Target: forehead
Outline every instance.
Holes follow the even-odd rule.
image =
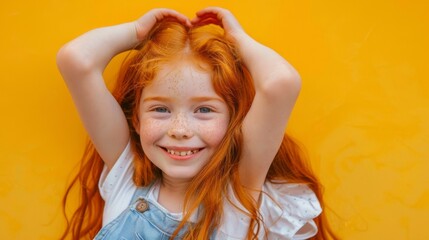
[[[159,94],[180,95],[194,93],[196,91],[203,95],[206,94],[213,94],[214,90],[212,84],[212,75],[206,64],[185,59],[179,61],[169,62],[162,65],[152,82],[144,89],[143,93],[144,95],[151,94]]]

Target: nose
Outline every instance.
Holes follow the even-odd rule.
[[[168,131],[168,135],[173,138],[180,139],[187,139],[192,137],[193,136],[193,132],[191,128],[190,123],[188,119],[185,114],[181,113],[179,113],[172,119],[170,127]]]

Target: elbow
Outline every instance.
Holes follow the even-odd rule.
[[[89,73],[93,69],[93,65],[90,60],[85,54],[79,47],[72,43],[68,43],[61,48],[58,52],[56,56],[56,60],[57,66],[59,70],[65,79],[73,78],[73,76],[81,76]]]
[[[277,72],[273,72],[266,80],[261,87],[261,93],[262,93],[269,98],[277,98],[275,99],[284,98],[288,98],[292,97],[296,99],[298,96],[301,89],[301,78],[298,72],[294,69],[288,68],[289,69]]]

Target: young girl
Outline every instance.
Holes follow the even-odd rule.
[[[318,239],[325,239],[331,234],[325,223],[320,185],[302,157],[299,148],[284,132],[290,115],[300,89],[300,77],[293,67],[274,51],[258,43],[246,34],[232,14],[224,9],[212,7],[198,12],[192,20],[173,10],[157,9],[150,11],[134,22],[92,30],[67,44],[59,51],[57,58],[58,65],[91,140],[85,152],[80,171],[69,188],[64,199],[64,207],[71,188],[77,185],[81,188],[81,201],[62,238],[71,235],[73,239],[90,238],[100,239],[306,239],[314,236]],[[105,87],[102,74],[110,59],[118,53],[132,49],[129,58],[122,67],[113,96]]]

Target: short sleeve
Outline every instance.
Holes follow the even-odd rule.
[[[122,213],[127,208],[136,189],[136,187],[132,179],[134,169],[133,160],[133,156],[130,143],[129,142],[110,171],[105,165],[99,180],[99,188],[101,197],[104,199],[105,203],[103,215],[103,227]]]
[[[265,224],[268,229],[268,239],[307,239],[314,236],[318,230],[316,225],[313,219],[317,217],[321,212],[322,210],[318,200],[314,192],[305,184],[287,183],[276,183],[266,182],[264,186],[260,209]]]
[[[317,227],[313,219],[321,213],[321,207],[317,198],[313,191],[306,184],[284,183],[276,183],[266,182],[263,187],[263,192],[261,196],[260,209],[259,209],[263,222],[264,227],[259,231],[258,239],[297,239],[307,239],[313,237],[318,231]],[[230,186],[229,193],[229,197],[230,201],[225,201],[223,221],[217,234],[217,239],[226,239],[230,240],[237,239],[244,239],[246,235],[249,224],[249,219],[244,212],[247,212],[234,195],[232,188]]]

